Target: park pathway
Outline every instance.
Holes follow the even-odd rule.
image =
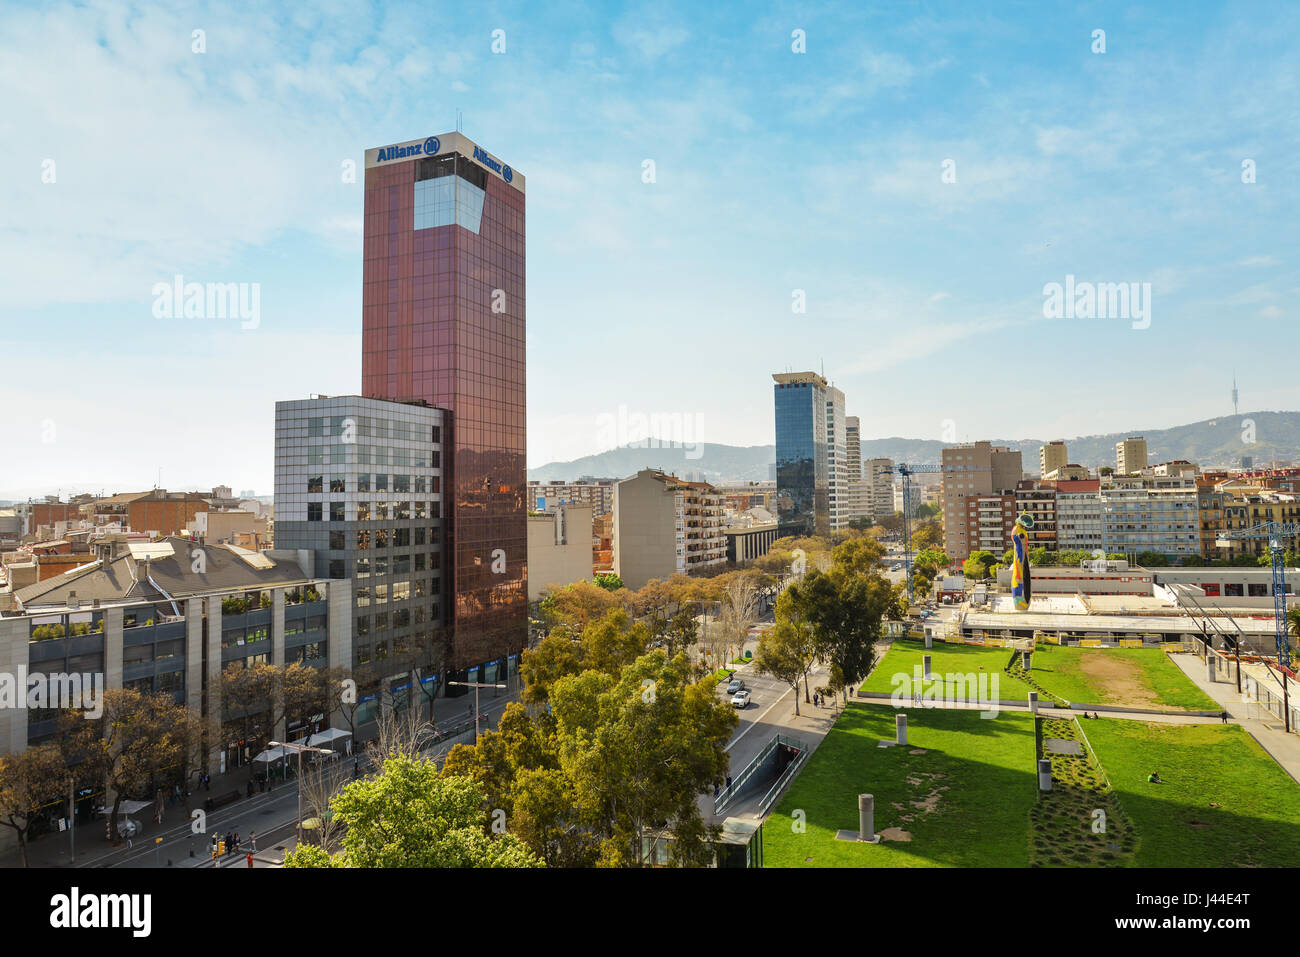
[[[1285,732],[1281,720],[1256,703],[1243,700],[1236,690],[1235,679],[1210,682],[1206,678],[1204,662],[1195,654],[1171,654],[1170,657],[1194,684],[1207,694],[1229,713],[1229,721],[1240,725],[1257,740],[1260,744],[1291,777],[1300,783],[1300,735]],[[1293,690],[1300,690],[1300,685],[1294,685]]]

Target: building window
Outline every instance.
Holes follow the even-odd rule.
[[[329,562],[329,578],[339,580],[345,578],[345,562],[341,559],[331,559]]]
[[[330,502],[330,522],[340,522],[344,521],[344,502]]]
[[[345,484],[345,480],[343,475],[336,474],[331,475],[330,486],[331,493],[342,493],[346,491]]]
[[[322,503],[307,503],[307,520],[317,522],[322,520]]]
[[[366,492],[370,491],[370,473],[360,473],[357,478],[357,491]]]
[[[308,493],[319,493],[323,492],[323,475],[317,475],[308,477],[307,486]]]
[[[346,533],[343,531],[335,531],[333,530],[329,532],[329,549],[334,550],[342,550],[346,548]]]

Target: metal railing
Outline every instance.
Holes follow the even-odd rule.
[[[784,794],[809,756],[810,750],[802,744],[791,744],[800,748],[797,754],[759,804],[759,817],[765,816]]]
[[[762,750],[745,768],[715,799],[714,814],[721,813],[737,796],[748,781],[778,746],[783,745],[796,749],[801,753],[806,753],[807,747],[802,742],[777,733]]]

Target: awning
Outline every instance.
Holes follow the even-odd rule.
[[[350,732],[340,729],[330,728],[312,735],[307,743],[314,747],[332,747],[336,742],[340,744],[352,736]]]
[[[153,806],[153,801],[146,801],[128,800],[124,799],[120,804],[119,809],[119,814],[131,815]]]
[[[289,753],[282,746],[278,746],[259,753],[253,760],[254,763],[270,763],[282,759]]]

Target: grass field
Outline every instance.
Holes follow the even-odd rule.
[[[1007,713],[985,721],[974,711],[910,709],[907,747],[878,748],[879,739],[894,739],[896,710],[890,706],[852,703],[831,730],[763,829],[765,867],[925,867],[1028,866],[1029,812],[1036,799],[1033,722],[1027,715]],[[837,829],[858,830],[857,794],[874,794],[876,832],[898,827],[911,834],[911,841],[887,841],[875,846],[834,840]],[[802,810],[803,834],[794,830]]]
[[[894,642],[885,656],[861,688],[866,691],[889,692],[894,691],[893,676],[900,673],[911,677],[915,674],[914,668],[922,665],[923,656],[928,653],[932,656],[931,671],[935,674],[978,674],[982,671],[990,676],[997,675],[999,680],[999,695],[1002,699],[1027,701],[1029,687],[1006,674],[1003,670],[1012,655],[1011,649],[992,648],[935,641],[932,649],[927,652],[922,641],[899,639]]]
[[[1139,843],[1133,865],[1144,867],[1229,867],[1252,866],[1293,867],[1300,858],[1300,788],[1245,731],[1234,725],[1164,725],[1147,722],[1108,719],[1081,723],[1123,807],[1135,825]],[[1155,770],[1166,783],[1149,785],[1146,778]]]
[[[1075,703],[1127,705],[1158,710],[1219,710],[1214,701],[1192,683],[1162,650],[1154,649],[1095,649],[1039,644],[1032,657],[1032,677],[1047,691]]]

